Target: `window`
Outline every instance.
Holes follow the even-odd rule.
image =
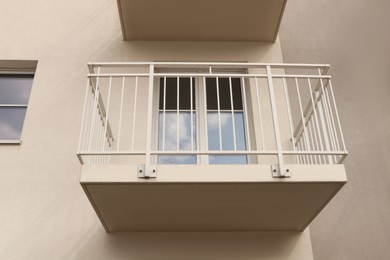
[[[22,130],[29,99],[34,75],[31,69],[27,68],[23,69],[13,69],[12,66],[8,66],[7,69],[0,69],[0,143],[20,143]],[[0,65],[2,65],[1,61]]]
[[[242,86],[240,78],[218,77],[161,77],[159,83],[158,135],[158,151],[173,151],[188,152],[184,155],[179,154],[173,155],[158,155],[158,164],[195,164],[199,163],[220,164],[247,164],[247,155],[191,155],[190,151],[238,151],[246,150],[246,142],[243,104],[242,99]]]

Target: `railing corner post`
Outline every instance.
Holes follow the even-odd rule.
[[[149,67],[149,78],[148,93],[147,114],[147,118],[146,141],[145,164],[143,169],[139,169],[138,173],[138,177],[147,178],[145,179],[157,177],[156,176],[156,167],[151,165],[151,152],[152,140],[153,108],[153,99],[154,77],[154,64],[150,64]]]

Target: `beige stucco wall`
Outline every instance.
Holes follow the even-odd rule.
[[[324,260],[335,259],[357,260],[364,259],[390,259],[390,176],[389,164],[390,152],[389,130],[390,126],[390,89],[389,85],[390,75],[390,30],[389,1],[363,1],[359,0],[325,1],[296,0],[288,2],[280,35],[283,46],[283,53],[286,62],[326,62],[331,64],[334,88],[347,144],[350,154],[345,163],[348,179],[348,183],[322,213],[314,221],[311,226],[311,231],[315,259]]]
[[[79,183],[81,167],[76,157],[87,70],[86,64],[90,61],[151,61],[155,60],[188,61],[239,61],[282,62],[280,44],[236,43],[215,43],[123,42],[115,0],[77,1],[42,0],[30,1],[3,0],[0,9],[0,59],[23,60],[39,60],[23,131],[21,145],[0,145],[0,259],[173,259],[312,259],[311,244],[308,231],[301,233],[266,232],[234,233],[106,234]]]

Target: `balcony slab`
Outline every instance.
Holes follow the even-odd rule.
[[[138,0],[118,0],[118,6],[124,40],[147,40],[170,41],[265,41],[271,42],[276,40],[277,35],[286,2],[286,0],[199,0],[150,0],[146,1]]]
[[[315,217],[335,195],[347,181],[343,165],[290,165],[292,177],[283,179],[272,178],[270,165],[207,165],[203,166],[187,165],[159,165],[156,179],[145,180],[137,177],[137,166],[110,165],[106,166],[90,166],[84,165],[81,174],[81,184],[107,232],[130,231],[272,231],[280,230],[289,231],[303,231]]]

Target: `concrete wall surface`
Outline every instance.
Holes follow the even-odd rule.
[[[274,232],[226,233],[140,233],[106,234],[93,209],[79,184],[81,166],[76,157],[87,72],[87,61],[151,61],[155,60],[176,61],[237,61],[282,62],[280,44],[240,43],[221,43],[123,42],[121,33],[116,0],[65,1],[55,0],[2,0],[0,11],[0,60],[39,60],[34,80],[20,145],[0,145],[0,259],[313,259],[309,231],[293,233]]]
[[[390,166],[389,162],[390,154],[390,101],[390,72],[390,17],[388,13],[390,9],[390,2],[383,0],[368,1],[356,0],[326,1],[292,0],[288,2],[280,34],[285,62],[318,62],[331,64],[334,88],[347,144],[350,154],[345,163],[348,182],[338,195],[316,219],[311,226],[311,232],[315,259],[354,259],[390,259]]]

